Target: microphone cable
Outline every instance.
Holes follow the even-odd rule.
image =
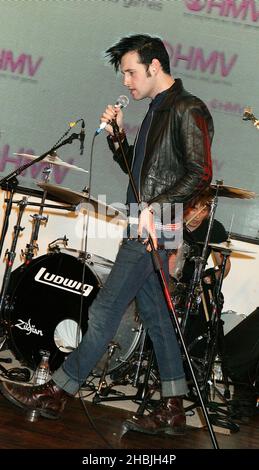
[[[9,380],[21,382],[29,382],[31,378],[31,373],[29,369],[28,368],[24,368],[14,367],[10,369],[6,369],[5,367],[0,364],[0,376],[8,379]]]
[[[98,436],[102,439],[106,446],[110,449],[114,449],[114,448],[103,435],[99,430],[90,414],[88,409],[82,392],[80,387],[78,391],[79,398],[87,418],[90,424]],[[87,258],[88,236],[90,216],[89,215],[89,209],[85,209],[87,210],[87,217],[85,226],[83,228],[84,232],[83,239],[84,242],[83,247],[84,260],[81,279],[82,285],[84,285],[85,279]],[[89,182],[87,192],[88,203],[91,204],[92,172],[93,174],[93,155],[95,139],[98,134],[96,131],[91,142],[90,155],[89,178]],[[84,300],[83,291],[81,291],[80,299],[79,318],[79,322],[77,327],[76,340],[76,347],[78,347],[80,342],[80,336],[83,314],[83,302]],[[80,368],[80,364],[78,359],[78,365],[77,370],[79,374]],[[80,212],[81,202],[77,207]],[[91,392],[90,395],[95,392]],[[81,207],[83,207],[83,203]],[[78,381],[79,384],[79,378]]]

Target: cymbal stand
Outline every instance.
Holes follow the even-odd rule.
[[[47,190],[44,190],[40,203],[39,210],[38,214],[34,214],[31,216],[33,220],[32,221],[32,231],[30,241],[26,246],[25,252],[22,251],[22,255],[24,259],[25,264],[28,265],[31,261],[34,255],[34,253],[38,251],[39,247],[37,243],[38,239],[39,231],[42,224],[47,224],[48,220],[48,216],[44,216],[43,213],[45,205],[45,201],[47,196]],[[43,171],[44,177],[44,183],[48,182],[52,171],[52,167],[50,163],[50,167],[46,167]]]
[[[45,158],[46,156],[51,155],[59,148],[65,145],[70,144],[76,139],[80,139],[80,134],[76,133],[71,134],[67,139],[61,140],[70,132],[71,128],[70,126],[69,128],[52,148],[47,151],[34,160],[29,161],[7,175],[0,180],[0,187],[4,189],[10,190],[11,188],[11,193],[10,197],[7,201],[7,206],[3,225],[0,244],[0,256],[9,223],[9,218],[11,210],[12,204],[13,195],[18,184],[17,177],[18,176],[29,167],[37,163]]]
[[[21,227],[21,222],[23,214],[28,202],[28,198],[24,196],[18,204],[19,208],[16,225],[14,227],[14,232],[11,246],[10,250],[7,250],[5,254],[6,264],[1,291],[0,298],[0,321],[3,322],[3,312],[6,307],[7,301],[7,293],[10,280],[11,271],[15,260],[16,254],[15,250],[18,240],[19,235],[24,229],[24,227]]]
[[[231,254],[231,250],[226,248],[221,248],[220,252],[223,259],[220,268],[220,275],[216,283],[214,291],[215,303],[215,307],[212,312],[213,316],[211,321],[213,329],[213,324],[217,323],[217,327],[216,334],[217,332],[216,345],[216,352],[219,356],[221,363],[223,382],[225,388],[224,395],[225,398],[230,398],[229,384],[228,380],[228,376],[225,365],[225,354],[224,337],[223,322],[221,319],[221,313],[223,305],[221,299],[221,293],[224,276],[227,260]]]
[[[69,130],[65,132],[64,136],[50,149],[49,150],[33,160],[29,161],[25,164],[22,165],[12,172],[4,177],[0,180],[0,186],[2,187],[3,184],[7,184],[11,181],[18,176],[29,167],[37,163],[42,160],[49,155],[53,154],[57,149],[65,145],[70,144],[72,143],[74,139],[78,139],[80,138],[80,134],[74,133],[72,135],[65,139],[60,142],[60,141],[67,133],[72,128],[69,128]]]
[[[72,143],[74,139],[80,139],[80,134],[74,133],[64,140],[64,137],[70,132],[71,128],[70,126],[67,130],[54,146],[34,160],[29,161],[7,175],[0,180],[0,187],[9,190],[11,187],[11,194],[9,200],[7,200],[7,205],[1,237],[1,241],[0,248],[2,249],[9,222],[9,218],[11,210],[15,189],[18,183],[17,178],[24,170],[42,160],[47,156],[63,146]],[[7,263],[2,286],[0,302],[0,324],[3,320],[3,311],[5,307],[6,295],[10,279],[11,271],[14,261],[16,255],[15,250],[19,234],[23,229],[20,225],[21,220],[25,207],[27,204],[27,198],[25,198],[19,203],[19,213],[11,249],[6,254]]]
[[[206,339],[205,353],[203,359],[192,358],[194,365],[196,362],[196,367],[200,372],[201,381],[200,386],[207,404],[209,410],[214,412],[211,416],[213,424],[228,428],[234,431],[238,431],[239,427],[231,418],[231,412],[229,411],[227,399],[230,399],[230,392],[227,372],[225,366],[225,355],[223,322],[221,319],[222,301],[220,297],[227,259],[232,251],[228,249],[221,249],[221,254],[223,258],[220,268],[220,276],[217,280],[210,300],[211,308],[211,317],[208,323],[207,333],[202,337]],[[224,386],[224,394],[222,394],[216,385],[216,378],[213,369],[215,361],[217,355],[220,360],[222,375],[222,382]],[[219,403],[212,401],[216,395],[220,398],[227,410],[221,408]],[[196,404],[188,406],[187,412],[197,406]],[[189,346],[190,354],[192,348],[195,344],[195,339]],[[214,395],[212,399],[210,397],[210,389]]]
[[[195,261],[195,268],[190,287],[191,287],[187,297],[185,313],[181,326],[182,331],[184,332],[193,306],[194,301],[197,297],[197,293],[202,291],[201,283],[202,275],[206,266],[207,258],[208,245],[210,240],[216,210],[218,202],[218,186],[216,192],[211,204],[211,209],[210,211],[208,228],[201,256],[191,258],[191,261]]]
[[[1,256],[5,238],[8,229],[9,223],[9,219],[12,207],[13,199],[14,194],[17,186],[18,186],[18,181],[16,177],[14,177],[9,180],[7,184],[2,184],[1,187],[4,190],[9,191],[9,193],[8,198],[5,199],[6,205],[4,218],[3,223],[0,240],[0,256]]]
[[[191,361],[180,326],[176,311],[171,298],[166,278],[162,267],[162,263],[158,252],[155,248],[153,240],[149,233],[148,242],[150,246],[153,260],[154,268],[160,280],[161,286],[168,308],[169,315],[179,340],[190,371],[201,406],[203,413],[209,432],[212,443],[214,448],[219,449],[218,444],[209,417],[194,371]],[[125,154],[120,136],[119,128],[115,120],[111,122],[111,124],[122,154],[134,195],[137,202],[140,206],[141,201]],[[203,261],[202,265],[199,269],[199,276],[201,276],[202,267],[205,265],[205,256],[207,249],[203,248]],[[212,227],[212,221],[211,219],[209,226],[210,231],[208,233],[206,239],[207,245]],[[217,192],[216,193],[214,205],[215,209],[211,209],[211,213],[214,214],[216,208]]]
[[[147,334],[142,325],[140,326],[141,340],[138,348],[126,364],[122,364],[121,370],[115,371],[110,374],[113,378],[112,382],[108,385],[105,378],[108,373],[109,376],[108,368],[110,360],[114,351],[114,347],[119,347],[118,343],[111,343],[108,347],[108,356],[103,369],[99,382],[97,390],[93,399],[93,403],[97,404],[103,401],[112,401],[131,400],[136,403],[141,403],[136,414],[142,414],[150,402],[151,395],[156,389],[159,381],[156,373],[153,367],[154,359],[153,347],[150,351],[147,351]],[[137,389],[136,393],[126,395],[126,394],[115,389],[113,387],[127,384],[131,385]],[[144,376],[143,381],[140,380],[143,372],[144,368]],[[146,358],[147,362],[144,367],[143,362]],[[153,380],[153,384],[151,387],[149,381]],[[110,397],[109,394],[115,395]]]
[[[116,349],[120,347],[119,343],[114,342],[110,342],[108,346],[108,351],[107,358],[105,362],[101,376],[99,382],[98,388],[96,394],[96,402],[98,401],[97,398],[98,397],[102,396],[102,393],[106,394],[107,392],[106,391],[108,387],[108,385],[105,378],[107,374],[110,361]]]

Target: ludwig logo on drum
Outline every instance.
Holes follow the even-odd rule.
[[[67,278],[56,274],[52,274],[46,271],[46,268],[42,267],[35,276],[35,281],[49,285],[53,287],[61,289],[77,294],[82,294],[87,297],[91,292],[94,287],[88,284],[83,284],[82,282]]]

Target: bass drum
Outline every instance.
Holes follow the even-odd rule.
[[[35,258],[28,266],[22,265],[12,272],[10,281],[9,306],[5,314],[9,334],[10,346],[16,357],[34,370],[41,359],[40,350],[48,350],[50,354],[50,368],[52,372],[59,367],[68,353],[74,349],[87,330],[88,320],[88,310],[98,291],[104,285],[112,266],[112,262],[96,255],[87,255],[87,261],[79,257],[64,253],[52,253]],[[116,335],[113,341],[119,344],[110,361],[107,374],[111,373],[127,361],[137,346],[141,334],[134,301],[129,306],[123,317]],[[102,373],[101,365],[103,361],[103,357],[95,368],[95,376]],[[83,297],[83,315],[80,323],[80,309],[81,297]],[[81,323],[81,330],[77,327]]]

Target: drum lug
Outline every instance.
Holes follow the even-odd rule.
[[[7,295],[4,300],[4,312],[7,313],[12,312],[14,308],[13,301],[11,304],[10,299],[10,295]]]

